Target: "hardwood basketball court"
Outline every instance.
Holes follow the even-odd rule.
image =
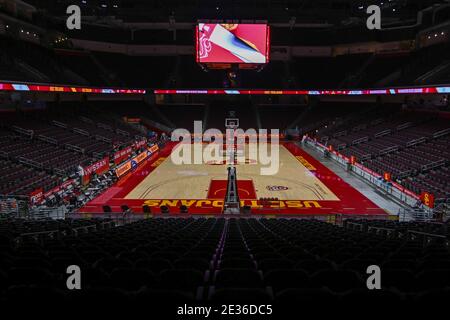
[[[238,180],[252,181],[254,186],[257,198],[250,199],[252,200],[263,198],[277,198],[281,200],[318,200],[335,201],[339,200],[331,190],[314,175],[313,170],[308,170],[305,165],[281,144],[279,150],[280,166],[277,175],[260,175],[261,163],[251,164],[243,162],[238,162],[237,167]],[[177,165],[172,162],[170,156],[151,173],[124,198],[127,199],[207,199],[212,180],[227,180],[227,165],[207,164],[196,165],[192,164]],[[240,199],[249,199],[244,192]],[[248,146],[246,150],[248,155]]]
[[[386,215],[387,213],[352,187],[294,143],[288,142],[280,145],[279,151],[280,165],[277,175],[265,176],[260,174],[261,164],[249,164],[248,159],[237,163],[238,192],[242,206],[249,206],[255,214],[313,215],[346,214]],[[147,160],[142,166],[121,180],[114,186],[82,208],[80,213],[102,213],[105,204],[111,207],[114,212],[121,212],[121,206],[126,205],[136,213],[142,213],[144,205],[148,206],[154,214],[159,214],[161,206],[168,206],[171,214],[180,214],[180,206],[187,206],[190,214],[222,214],[227,183],[227,164],[221,163],[175,165],[171,160],[170,154],[174,145],[170,143],[167,147]]]

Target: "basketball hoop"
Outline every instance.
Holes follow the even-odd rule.
[[[239,119],[235,118],[226,118],[225,121],[225,128],[228,129],[235,129],[239,128]]]

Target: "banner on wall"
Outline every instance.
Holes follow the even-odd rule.
[[[141,163],[143,161],[148,157],[148,153],[149,152],[146,151],[142,152],[133,158],[131,160],[133,166],[133,162],[137,165]]]
[[[141,163],[151,156],[160,150],[157,144],[148,147],[146,151],[142,152],[128,161],[116,168],[115,172],[117,177],[119,178],[125,175],[129,172],[133,170],[138,167],[140,163]]]
[[[56,187],[45,193],[44,194],[44,198],[46,198],[50,197],[50,196],[60,192],[64,190],[74,183],[76,181],[73,179],[71,179],[64,182],[59,186]]]
[[[142,121],[141,120],[140,118],[135,118],[123,117],[124,121],[128,123],[138,124]]]
[[[128,161],[126,162],[120,166],[115,170],[116,176],[120,178],[121,177],[126,174],[132,169],[131,162],[132,161]]]
[[[36,190],[30,193],[30,203],[33,205],[37,205],[43,203],[43,201],[47,199],[51,196],[61,192],[65,190],[71,185],[75,184],[75,179],[69,179],[64,182],[60,185],[46,192],[44,192],[43,188],[36,189]]]
[[[44,197],[44,193],[43,188],[39,188],[30,193],[30,203],[34,205],[34,204],[38,204],[42,202]]]
[[[81,172],[83,185],[89,183],[90,179],[91,179],[91,175],[95,173],[95,174],[100,175],[108,171],[110,166],[109,161],[109,157],[106,157],[101,160],[84,168],[82,168]]]
[[[398,183],[392,181],[392,186],[400,191],[413,198],[417,200],[421,199],[420,198],[420,196],[411,191]]]
[[[128,158],[131,154],[133,150],[134,149],[130,146],[122,150],[118,151],[114,154],[114,162],[117,166],[119,164]]]
[[[356,167],[369,174],[374,176],[374,177],[378,178],[382,177],[379,174],[364,166],[359,163],[356,162],[355,164],[355,168]]]
[[[428,192],[423,192],[420,198],[423,204],[428,207],[432,209],[434,208],[435,203],[435,199],[434,195]]]
[[[159,146],[156,144],[153,145],[147,148],[150,153],[149,155],[151,155],[159,151]]]
[[[142,162],[148,157],[148,153],[149,152],[145,151],[139,154],[131,159],[120,166],[115,170],[116,174],[119,178],[124,175],[133,170]]]
[[[134,149],[138,149],[146,145],[147,141],[146,140],[143,140],[135,142],[134,147],[136,148]]]

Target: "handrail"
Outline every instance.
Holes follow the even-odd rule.
[[[421,170],[426,170],[431,169],[445,165],[446,160],[445,159],[442,159],[437,161],[421,166]]]
[[[13,130],[17,132],[31,137],[33,135],[34,131],[32,130],[25,129],[15,125],[11,127],[13,128]]]
[[[61,230],[48,230],[44,231],[32,232],[20,234],[17,238],[28,236],[32,236],[44,234],[48,234],[61,232]]]
[[[391,231],[395,230],[395,229],[383,227],[373,226],[368,226],[368,231],[370,231],[372,229],[383,230],[387,231]]]
[[[383,118],[379,118],[377,119],[376,119],[370,122],[370,126],[372,127],[382,123],[386,120]]]
[[[413,140],[411,140],[406,143],[406,147],[409,147],[414,146],[418,144],[422,143],[426,141],[426,138],[425,137],[421,137]]]
[[[396,129],[398,131],[403,130],[410,127],[414,125],[412,122],[408,122],[397,126]]]
[[[93,120],[83,116],[80,116],[79,119],[84,122],[90,124],[94,124],[94,121]]]
[[[392,131],[391,129],[387,129],[382,131],[381,131],[375,134],[374,137],[377,138],[382,137],[391,133]]]
[[[70,150],[76,151],[82,153],[84,153],[84,149],[78,146],[71,144],[67,143],[66,145],[65,143],[66,148]]]
[[[26,164],[39,169],[43,169],[44,168],[43,164],[33,160],[23,157],[18,157],[17,160],[21,163]]]
[[[77,128],[73,128],[73,132],[86,136],[90,136],[89,132],[83,129]]]
[[[333,137],[337,138],[338,137],[347,135],[347,130],[342,130],[344,131],[340,131],[334,134],[333,133]]]
[[[116,133],[120,134],[127,137],[130,136],[129,132],[119,129],[116,129]]]
[[[114,222],[112,221],[105,221],[107,222],[102,222],[98,224],[93,224],[85,226],[82,226],[69,229],[75,234],[73,235],[78,236],[79,230],[87,230],[92,229],[97,230],[99,225],[100,226],[114,226]],[[23,237],[36,236],[43,235],[47,235],[63,233],[67,230],[61,230],[55,229],[57,230],[50,230],[33,232],[23,233],[16,237],[16,241],[17,240]]]
[[[355,145],[363,143],[369,141],[369,136],[366,136],[362,137],[358,139],[352,141],[351,144],[351,145]]]
[[[444,235],[435,234],[431,233],[425,232],[414,230],[407,230],[407,233],[410,234],[416,234],[426,236],[440,238],[445,239],[448,238]]]
[[[406,234],[409,238],[412,235],[424,236],[426,238],[432,238],[447,239],[446,235],[442,235],[433,233],[407,229]],[[397,228],[392,228],[367,225],[367,231],[365,232],[370,232],[371,230],[375,230],[378,235],[379,230],[380,231],[386,231],[389,235],[392,233],[398,232]],[[364,224],[360,223],[351,222],[347,222],[347,227],[356,226],[358,227],[359,231],[363,232],[364,228]],[[352,230],[357,230],[354,228],[352,228]],[[401,232],[399,235],[402,236]],[[404,232],[403,235],[405,234]]]
[[[450,128],[448,128],[434,133],[432,138],[438,138],[446,135],[450,133]]]
[[[38,139],[52,144],[57,145],[58,143],[58,141],[54,138],[50,137],[40,134],[38,137]]]
[[[378,155],[380,155],[378,156],[388,154],[399,150],[399,146],[398,145],[396,146],[389,147],[380,151],[379,151]]]
[[[95,139],[103,142],[110,143],[112,142],[112,139],[104,137],[104,136],[97,134],[95,135]]]
[[[98,124],[97,122],[97,126],[100,128],[102,128],[106,130],[114,132],[113,128],[110,126],[100,122]]]
[[[63,123],[59,121],[54,120],[53,122],[52,120],[52,124],[54,124],[54,125],[59,127],[62,128],[66,129],[68,127],[67,124]]]

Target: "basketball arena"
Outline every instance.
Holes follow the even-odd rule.
[[[339,311],[360,316],[355,307],[366,303],[372,310],[403,306],[405,302],[423,308],[430,301],[429,317],[450,299],[450,61],[450,4],[448,0],[326,0],[207,1],[195,0],[0,0],[0,306],[14,306],[45,316],[56,307],[67,306],[66,310],[100,311],[103,317],[124,307],[128,317],[141,306],[146,310],[141,315],[165,319],[290,319],[329,310],[334,318]]]

